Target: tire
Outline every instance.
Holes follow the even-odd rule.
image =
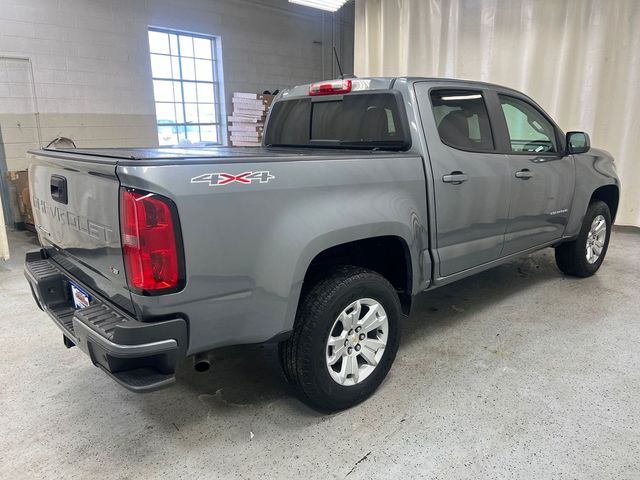
[[[280,361],[287,380],[295,387],[302,400],[314,409],[325,412],[339,411],[353,406],[365,400],[375,391],[385,378],[395,358],[399,343],[399,322],[401,311],[398,295],[391,284],[379,274],[359,267],[341,266],[317,281],[302,295],[291,337],[279,345]],[[382,355],[373,362],[377,364],[373,368],[364,358],[372,356],[367,346],[384,336],[379,332],[386,333],[386,346],[374,355]],[[365,329],[373,325],[360,325],[359,335],[354,333],[358,322],[350,324],[357,315],[363,321],[375,317],[376,324],[386,319],[386,323],[365,334]],[[330,347],[326,342],[340,338],[349,328],[353,326],[353,336],[347,333],[343,340],[350,346]],[[344,361],[345,370],[366,372],[342,376],[344,383],[338,383]],[[341,358],[332,366],[328,366],[330,351],[334,353],[333,358]],[[357,356],[354,370],[353,356]],[[366,304],[372,304],[371,310]],[[373,309],[372,315],[366,316]]]
[[[608,247],[611,231],[611,216],[610,211],[606,203],[596,200],[589,204],[582,226],[577,238],[573,241],[564,243],[555,248],[555,254],[556,263],[559,269],[566,274],[578,277],[587,277],[595,274],[600,267],[605,257]],[[592,234],[592,225],[599,216],[604,218],[606,228],[605,237],[601,247],[595,243],[595,247],[600,248],[600,253],[595,260],[589,261],[588,257],[589,243],[594,241]]]

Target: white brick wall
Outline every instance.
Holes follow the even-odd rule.
[[[36,96],[41,117],[43,142],[49,141],[54,133],[72,137],[82,146],[132,144],[148,145],[157,142],[154,131],[154,107],[147,36],[148,25],[219,36],[222,40],[223,66],[227,106],[233,91],[259,91],[284,87],[332,76],[332,15],[290,4],[282,0],[0,0],[0,55],[28,57],[33,63]],[[33,146],[33,131],[25,130],[26,116],[34,111],[30,80],[24,63],[0,61],[0,120],[9,169],[25,168],[26,164],[25,150]],[[353,68],[353,15],[351,4],[340,18],[336,35],[342,42],[343,68],[350,73]]]

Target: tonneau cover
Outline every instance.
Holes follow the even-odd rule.
[[[188,148],[170,147],[150,147],[148,148],[92,148],[46,149],[29,151],[34,155],[90,161],[123,165],[161,164],[184,163],[225,163],[234,162],[287,161],[321,159],[330,159],[378,156],[407,155],[407,152],[398,152],[373,150],[314,148],[296,148],[286,147],[282,148],[268,147],[192,147]]]

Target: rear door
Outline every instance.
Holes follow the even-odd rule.
[[[488,262],[498,258],[502,250],[508,215],[511,181],[510,169],[506,156],[497,151],[492,125],[489,120],[485,90],[478,88],[451,88],[450,84],[444,83],[440,86],[429,82],[416,82],[415,89],[429,154],[430,165],[434,181],[436,229],[436,251],[439,262],[439,277],[445,277]]]
[[[509,255],[553,241],[562,237],[568,220],[573,196],[575,177],[573,156],[565,155],[561,132],[544,112],[525,97],[512,93],[500,93],[496,94],[496,127],[497,135],[508,158],[512,186],[511,191],[509,220],[505,236],[503,255]]]
[[[29,178],[35,224],[42,246],[55,261],[76,279],[78,283],[106,297],[129,312],[133,311],[124,270],[119,227],[119,182],[115,174],[116,161],[106,158],[102,161],[88,161],[66,158],[59,153],[54,156],[35,155],[29,169]]]

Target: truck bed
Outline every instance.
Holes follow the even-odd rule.
[[[189,320],[189,354],[233,344],[264,342],[290,330],[308,265],[326,248],[366,238],[395,235],[416,251],[414,271],[429,270],[428,262],[418,260],[425,249],[423,226],[426,209],[424,164],[417,153],[342,149],[280,148],[139,148],[35,150],[29,171],[38,234],[47,256],[81,290],[143,323],[182,317]],[[180,291],[154,296],[135,291],[128,287],[122,245],[120,205],[124,191],[149,192],[174,203],[184,277]],[[206,179],[220,174],[228,178],[246,173],[267,175],[268,181],[229,182],[216,186]],[[60,195],[59,185],[64,185],[64,196]]]

